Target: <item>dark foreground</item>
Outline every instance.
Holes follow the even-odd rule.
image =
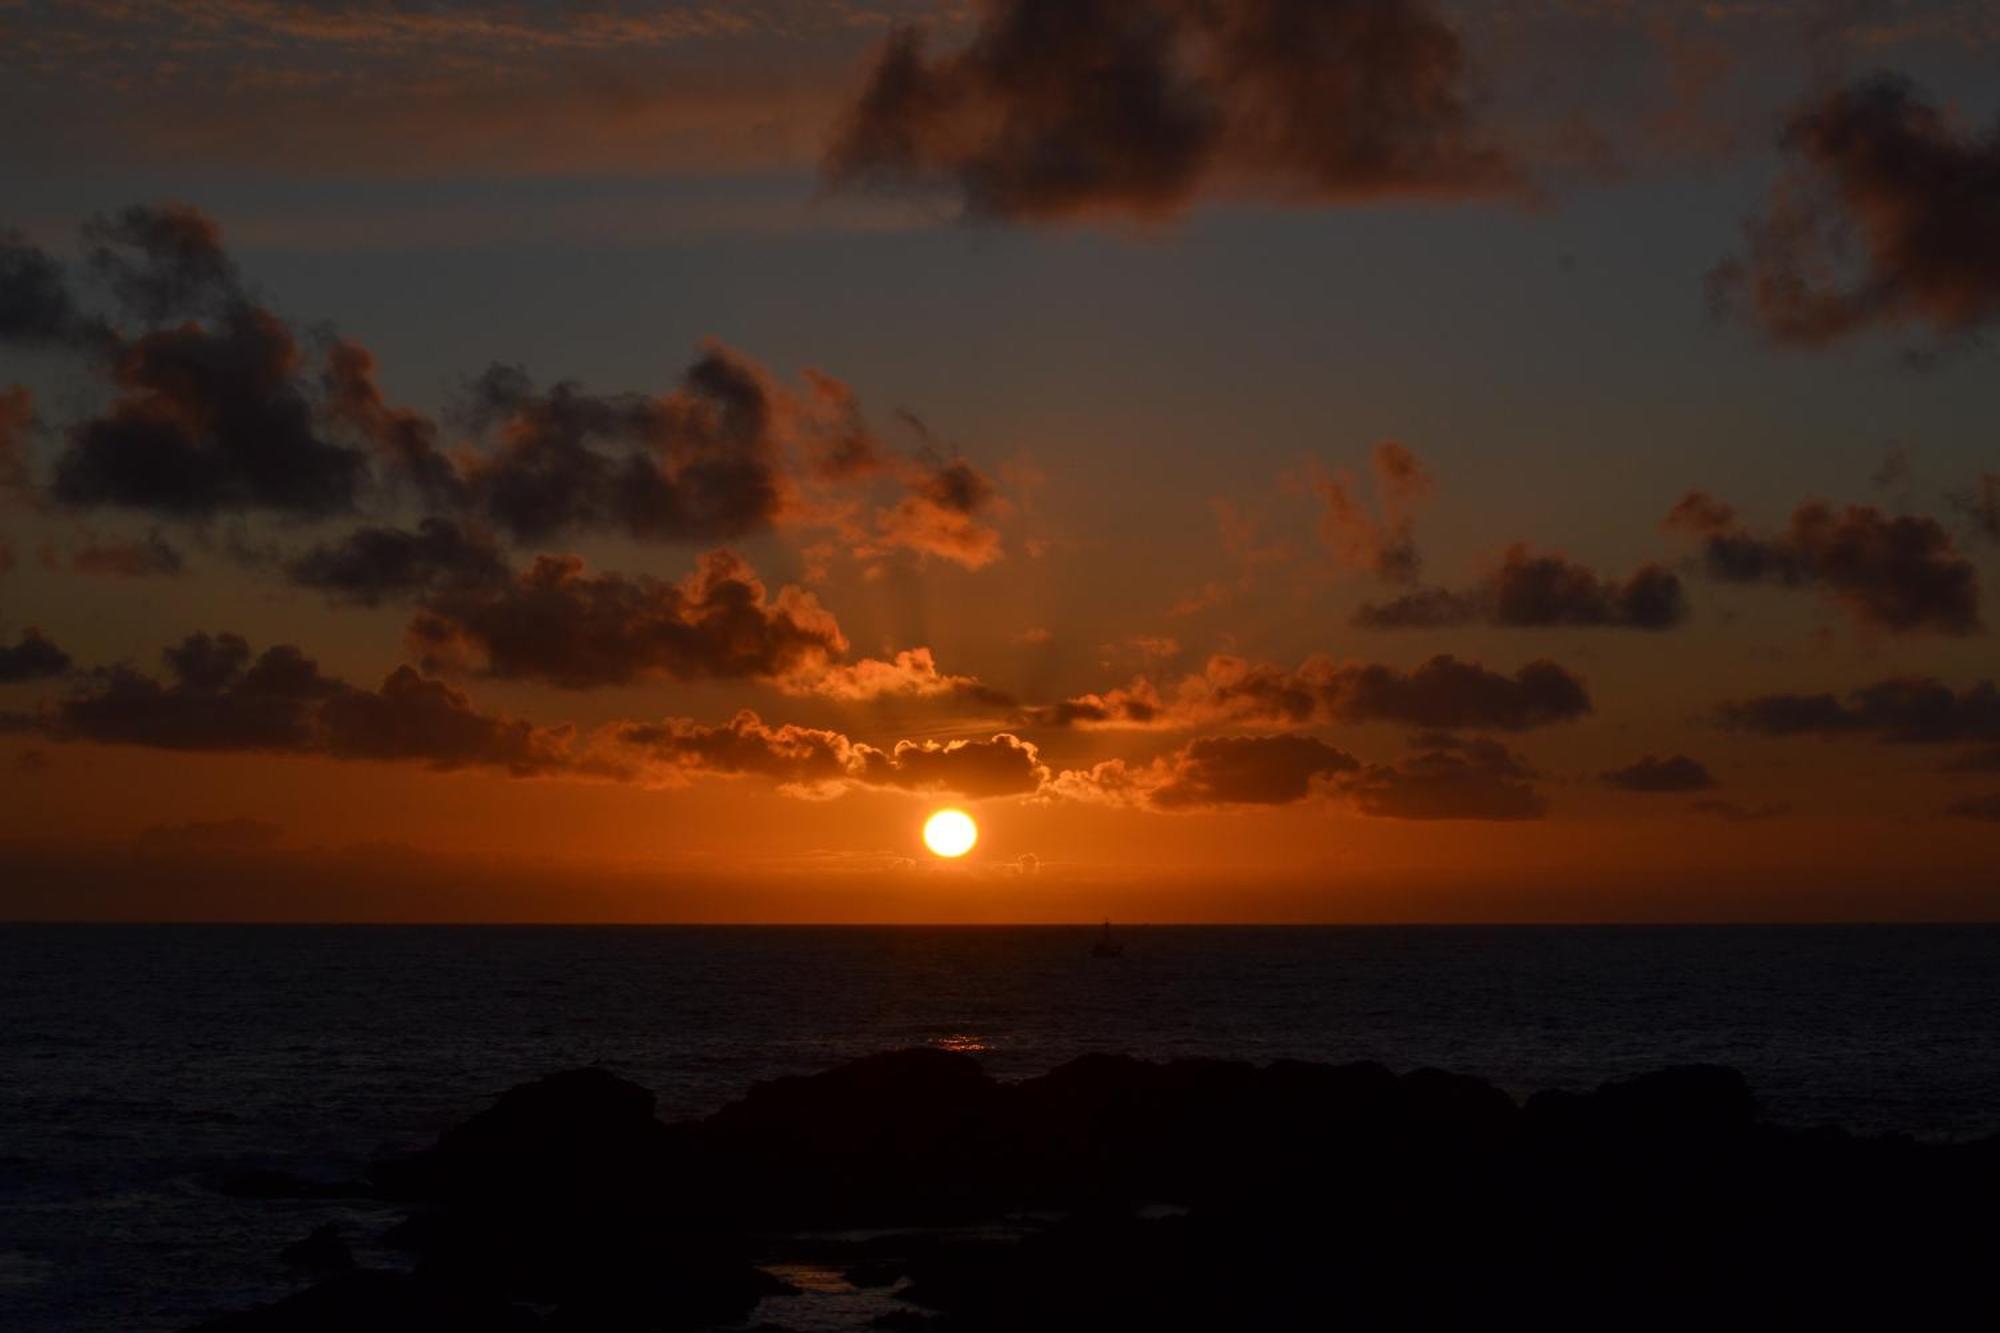
[[[1522,1105],[1480,1080],[1425,1069],[1398,1077],[1376,1064],[1149,1062],[1094,1055],[1018,1083],[996,1082],[966,1055],[920,1048],[859,1060],[811,1077],[773,1080],[704,1120],[662,1124],[650,1092],[598,1069],[567,1071],[515,1089],[414,1157],[380,1163],[368,1182],[314,1182],[264,1174],[223,1182],[232,1191],[277,1197],[352,1191],[396,1200],[408,1209],[390,1238],[411,1260],[408,1272],[356,1269],[342,1237],[322,1229],[286,1255],[318,1280],[287,1300],[202,1324],[206,1333],[439,1330],[687,1330],[755,1326],[788,1264],[818,1264],[886,1297],[876,1327],[955,1333],[1083,1329],[1926,1328],[1992,1327],[2000,1313],[1989,1265],[2000,1239],[2000,1137],[1949,1145],[1764,1124],[1740,1075],[1715,1065],[1672,1069],[1580,1094],[1541,1092]]]

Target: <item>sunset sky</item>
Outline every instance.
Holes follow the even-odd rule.
[[[1325,0],[775,0],[771,3],[0,0],[0,916],[518,921],[1718,920],[2000,917],[2000,367],[2000,4]],[[924,851],[923,818],[950,804],[978,819],[978,848],[949,863]]]

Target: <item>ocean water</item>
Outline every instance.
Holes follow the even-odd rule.
[[[1519,1095],[1543,1087],[1577,1088],[1675,1063],[1714,1061],[1744,1069],[1774,1119],[1959,1139],[2000,1131],[2000,927],[1432,928],[1153,928],[1128,931],[1122,959],[1089,958],[1090,931],[1068,928],[725,928],[0,926],[0,1327],[18,1333],[172,1330],[296,1287],[275,1251],[327,1219],[365,1236],[390,1218],[365,1203],[232,1201],[211,1188],[217,1171],[254,1164],[331,1177],[356,1175],[375,1154],[413,1149],[512,1084],[563,1067],[600,1062],[657,1091],[666,1116],[704,1114],[756,1081],[891,1047],[928,1043],[976,1053],[1000,1077],[1032,1075],[1088,1050],[1250,1059],[1378,1060],[1400,1070],[1429,1065],[1483,1076]]]

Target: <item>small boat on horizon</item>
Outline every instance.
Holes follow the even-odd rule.
[[[1112,935],[1108,918],[1103,924],[1102,931],[1098,938],[1091,944],[1090,956],[1096,958],[1114,958],[1123,956],[1124,948],[1122,942],[1115,940]]]

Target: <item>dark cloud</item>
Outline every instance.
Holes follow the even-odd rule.
[[[365,346],[342,338],[328,350],[320,380],[326,416],[371,442],[392,478],[408,481],[427,504],[440,509],[454,509],[466,502],[465,485],[453,461],[440,449],[438,424],[421,413],[388,404],[377,382],[375,357]]]
[[[1034,794],[1051,778],[1034,745],[1010,734],[940,743],[903,741],[886,750],[854,741],[837,732],[788,724],[772,726],[747,709],[722,726],[704,725],[685,718],[653,723],[620,723],[609,729],[604,739],[616,754],[635,757],[641,774],[691,776],[706,774],[759,776],[806,794],[831,794],[854,787],[954,794],[970,798]]]
[[[699,558],[695,571],[681,582],[589,572],[577,556],[540,556],[520,577],[506,582],[443,588],[429,594],[410,634],[430,664],[475,666],[496,677],[537,680],[573,689],[622,684],[650,677],[771,680],[820,672],[848,647],[834,618],[809,593],[788,585],[772,597],[747,564],[727,551],[712,551]]]
[[[1791,812],[1791,806],[1783,803],[1770,803],[1748,806],[1722,799],[1702,799],[1690,803],[1689,809],[1693,812],[1735,822],[1752,822],[1781,817]]]
[[[1849,693],[1843,700],[1830,693],[1769,695],[1721,704],[1717,717],[1726,727],[1771,737],[1865,735],[1892,743],[1926,745],[2000,742],[2000,691],[1991,680],[1981,680],[1959,691],[1932,677],[1888,678]]]
[[[1151,803],[1164,809],[1229,805],[1281,805],[1303,800],[1320,780],[1361,767],[1352,756],[1317,739],[1297,734],[1255,737],[1210,737],[1191,742],[1174,758],[1169,778],[1151,791]]]
[[[706,725],[684,718],[615,724],[608,732],[607,740],[619,750],[636,754],[645,763],[679,774],[754,775],[800,789],[826,789],[845,783],[857,768],[856,744],[839,732],[787,724],[769,726],[754,712],[744,709],[723,726]]]
[[[1980,534],[1996,542],[2000,542],[2000,473],[1982,473],[1975,485],[1952,496],[1952,502]]]
[[[1746,254],[1722,263],[1710,276],[1711,291],[1722,308],[1735,310],[1775,340],[1809,347],[1829,344],[1871,328],[1925,327],[1941,342],[1971,334],[2000,315],[2000,125],[1978,135],[1960,132],[1949,115],[1928,104],[1907,79],[1879,74],[1827,93],[1795,112],[1780,143],[1792,163],[1762,216],[1746,222]]]
[[[34,346],[65,344],[77,336],[81,318],[62,265],[13,230],[0,228],[0,343]]]
[[[1678,754],[1663,758],[1648,754],[1630,765],[1601,774],[1601,780],[1608,785],[1627,791],[1649,793],[1675,793],[1711,789],[1718,785],[1710,770],[1697,760]]]
[[[53,571],[66,571],[93,577],[118,578],[137,578],[178,575],[184,572],[185,563],[180,551],[156,531],[141,539],[109,539],[89,538],[66,552],[52,546],[43,547],[42,564]]]
[[[1318,722],[1390,722],[1419,728],[1519,730],[1575,719],[1592,711],[1585,682],[1550,660],[1533,661],[1510,676],[1442,654],[1408,670],[1380,664],[1339,663],[1324,657],[1311,658],[1293,671],[1221,654],[1167,692],[1142,677],[1128,687],[1074,697],[1056,705],[1027,710],[1026,717],[1038,725],[1119,728],[1179,728],[1231,722],[1294,726]]]
[[[176,750],[313,754],[338,758],[419,762],[438,770],[493,766],[522,776],[576,770],[568,728],[548,728],[477,710],[463,694],[404,665],[389,675],[377,691],[364,690],[327,676],[295,646],[278,645],[254,656],[241,636],[196,634],[162,653],[167,669],[164,680],[123,666],[100,672],[86,687],[56,703],[41,725],[55,738]]]
[[[1370,765],[1342,781],[1342,788],[1359,812],[1367,816],[1419,820],[1486,820],[1507,821],[1539,818],[1547,812],[1546,800],[1529,783],[1535,774],[1505,746],[1486,738],[1463,738],[1446,735],[1422,737],[1417,752],[1391,765]]]
[[[413,530],[376,526],[359,527],[336,542],[321,544],[286,562],[285,575],[296,584],[323,591],[335,600],[370,606],[389,600],[454,589],[488,590],[503,586],[511,580],[511,569],[497,546],[482,533],[447,518],[426,518]]]
[[[220,225],[199,210],[183,204],[166,204],[131,207],[92,219],[83,229],[89,266],[110,288],[123,310],[152,325],[186,316],[213,313],[223,305],[240,302],[243,294],[237,269],[225,250]]]
[[[116,507],[190,520],[260,508],[309,518],[351,510],[364,476],[365,456],[322,435],[300,378],[302,354],[291,332],[276,316],[258,307],[236,303],[211,324],[188,323],[143,334],[117,347],[107,371],[118,393],[106,412],[75,427],[56,462],[51,492],[57,501],[75,507]]]
[[[1469,589],[1424,588],[1383,603],[1364,604],[1354,615],[1353,624],[1370,629],[1433,628],[1479,623],[1508,627],[1609,627],[1662,630],[1681,624],[1687,616],[1686,597],[1679,577],[1658,564],[1646,564],[1623,580],[1605,578],[1557,553],[1536,554],[1525,545],[1510,546],[1499,569]]]
[[[1422,728],[1521,730],[1575,719],[1592,711],[1584,681],[1548,659],[1533,661],[1509,677],[1448,655],[1438,655],[1408,673],[1380,665],[1344,668],[1336,674],[1334,716],[1348,720],[1394,722]]]
[[[60,676],[69,670],[73,664],[70,656],[51,641],[37,628],[30,627],[24,630],[16,643],[11,646],[0,644],[0,684],[26,682]]]
[[[465,482],[479,513],[518,541],[531,543],[578,532],[617,531],[641,540],[708,540],[734,538],[774,522],[784,504],[780,426],[788,415],[766,373],[739,354],[712,344],[684,374],[681,388],[664,396],[593,396],[568,381],[539,392],[518,368],[492,367],[473,386],[468,415],[494,445],[467,465]]]
[[[606,534],[662,543],[733,539],[783,522],[831,529],[862,560],[908,549],[978,569],[1002,554],[994,518],[1008,507],[985,474],[929,443],[912,458],[887,450],[869,428],[853,388],[815,369],[790,389],[749,357],[711,340],[667,393],[592,393],[570,380],[542,389],[519,367],[496,364],[470,383],[450,440],[439,421],[387,400],[369,349],[326,332],[307,340],[247,292],[213,219],[180,204],[129,208],[83,228],[89,269],[113,298],[114,316],[81,313],[62,267],[10,234],[0,238],[0,340],[60,347],[111,388],[109,399],[69,426],[45,482],[29,476],[24,441],[34,419],[26,389],[0,395],[0,486],[75,509],[119,508],[192,523],[259,512],[319,520],[414,497],[419,516],[528,547]],[[436,527],[407,537],[373,526],[284,562],[300,577],[357,602],[407,591],[424,567],[451,562]]]
[[[1414,539],[1415,511],[1432,489],[1432,477],[1409,448],[1392,440],[1378,443],[1370,456],[1378,512],[1373,512],[1358,499],[1351,477],[1317,477],[1313,485],[1322,502],[1319,530],[1322,540],[1344,565],[1366,571],[1389,583],[1411,583],[1418,577],[1422,560]]]
[[[1896,633],[1933,632],[1964,636],[1981,630],[1978,570],[1957,548],[1949,532],[1934,519],[1919,515],[1889,516],[1872,506],[1849,505],[1839,509],[1817,500],[1797,507],[1785,531],[1763,538],[1742,526],[1732,507],[1699,490],[1684,497],[1666,517],[1665,527],[1700,539],[1705,572],[1720,581],[1815,587],[1826,591],[1859,626]]]
[[[1484,141],[1472,119],[1465,54],[1456,35],[1423,0],[1254,0],[1225,6],[1198,0],[983,0],[971,43],[954,54],[932,57],[916,30],[898,30],[884,45],[864,89],[847,113],[823,169],[835,185],[950,186],[961,192],[969,213],[1024,221],[1109,211],[1155,217],[1174,214],[1203,192],[1246,188],[1290,201],[1345,202],[1383,198],[1488,195],[1516,188],[1507,158]]]
[[[1145,766],[1118,759],[1057,775],[1048,786],[1052,793],[1070,799],[1167,811],[1292,804],[1317,796],[1350,804],[1359,814],[1382,818],[1507,820],[1540,817],[1546,805],[1528,781],[1534,775],[1507,748],[1491,740],[1432,733],[1422,737],[1416,752],[1392,764],[1364,764],[1348,753],[1314,737],[1297,734],[1201,738]]]

